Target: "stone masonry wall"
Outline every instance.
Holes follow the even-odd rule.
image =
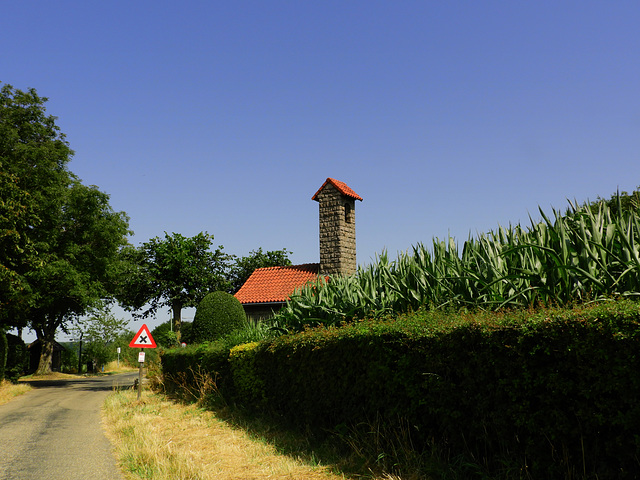
[[[323,190],[318,194],[319,208],[320,264],[320,274],[338,274],[349,275],[355,273],[356,269],[355,204],[355,199],[343,196],[332,184],[327,184]]]

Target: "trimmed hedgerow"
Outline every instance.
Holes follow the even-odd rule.
[[[288,422],[320,433],[342,424],[353,425],[381,420],[391,426],[400,421],[412,426],[414,446],[419,449],[434,441],[453,454],[469,454],[489,469],[504,468],[504,458],[519,465],[535,478],[557,478],[570,472],[576,475],[623,478],[638,470],[637,452],[640,447],[640,333],[640,305],[630,302],[612,302],[569,310],[545,310],[535,313],[519,312],[500,315],[447,315],[443,313],[423,312],[381,321],[363,321],[341,327],[321,327],[237,350],[215,372],[225,371],[219,391],[228,399],[260,412],[267,407]]]
[[[230,380],[229,361],[229,347],[223,344],[212,345],[203,344],[184,348],[171,349],[162,352],[161,359],[163,377],[162,382],[166,392],[202,400],[201,395],[209,392],[204,392],[199,389],[206,377],[214,381],[218,389],[231,390],[223,387]]]
[[[252,342],[233,347],[230,351],[229,361],[231,377],[238,397],[245,404],[250,404],[255,407],[263,405],[265,400],[265,380],[264,376],[258,374],[259,370],[256,367],[256,361],[259,342]]]

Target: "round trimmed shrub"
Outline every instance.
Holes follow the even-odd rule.
[[[207,341],[214,341],[220,339],[236,330],[244,328],[247,323],[246,315],[241,304],[233,295],[220,291],[207,294],[197,307],[192,326],[192,339],[194,343],[201,343]]]

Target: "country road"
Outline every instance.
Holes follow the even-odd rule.
[[[76,479],[107,480],[122,480],[112,453],[110,444],[103,431],[100,413],[105,398],[114,388],[131,386],[139,373],[129,373],[111,376],[74,380],[58,380],[33,382],[34,390],[0,407],[0,480],[72,480]]]

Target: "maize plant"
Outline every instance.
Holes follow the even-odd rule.
[[[333,276],[302,288],[295,292],[276,318],[277,323],[291,330],[303,329],[305,325],[324,324],[331,325],[359,318],[374,318],[393,312],[399,313],[422,308],[460,308],[495,309],[569,303],[614,296],[634,297],[640,295],[640,217],[637,210],[627,212],[617,207],[614,214],[603,201],[597,208],[570,203],[570,208],[563,214],[556,210],[549,216],[540,209],[542,221],[536,222],[531,218],[528,229],[520,226],[500,227],[496,230],[467,240],[460,251],[453,238],[443,241],[434,239],[430,250],[420,243],[391,262],[385,251],[371,265],[359,268],[353,276]]]

